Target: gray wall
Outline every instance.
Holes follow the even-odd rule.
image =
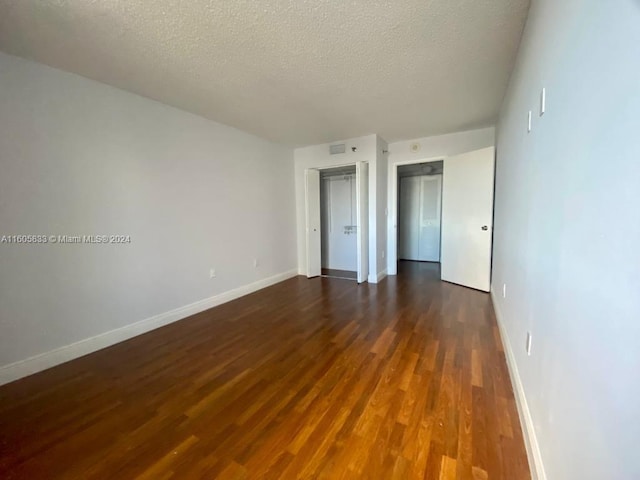
[[[293,151],[245,133],[87,79],[0,53],[0,234],[129,234],[132,240],[128,245],[0,245],[0,366],[31,357],[296,268],[295,209]],[[215,267],[217,276],[209,279],[210,267]]]
[[[640,429],[640,59],[640,2],[633,0],[606,2],[599,0],[534,0],[497,129],[497,169],[493,289],[498,313],[505,328],[523,390],[548,479],[559,480],[640,479],[640,457],[637,452]],[[537,114],[541,87],[547,88],[547,113],[541,117]],[[531,357],[525,354],[525,337],[528,330],[533,336]],[[533,110],[533,130],[527,134],[527,110]],[[503,283],[507,293],[502,297]]]

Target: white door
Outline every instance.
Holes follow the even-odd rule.
[[[445,159],[442,192],[442,234],[441,257],[441,276],[442,280],[484,291],[490,290],[494,177],[494,146]]]
[[[307,262],[307,278],[315,277],[321,275],[321,231],[320,182],[320,171],[312,169],[305,170],[306,182],[305,194],[306,206],[306,240]]]
[[[357,230],[357,279],[358,283],[363,283],[368,278],[368,265],[369,261],[368,248],[369,239],[368,234],[368,217],[369,213],[368,202],[368,164],[364,162],[356,162],[356,176]]]
[[[442,175],[418,176],[420,183],[419,242],[418,249],[418,259],[422,261],[436,262],[440,262],[440,232],[441,200],[441,193]]]

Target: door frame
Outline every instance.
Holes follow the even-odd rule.
[[[347,162],[332,164],[333,165],[313,166],[307,167],[304,169],[305,181],[305,191],[306,189],[306,170],[315,170],[320,171],[343,167],[353,166],[357,168],[357,163],[360,161],[353,161],[351,162]],[[305,217],[305,225],[308,221],[307,208],[306,196],[305,192],[305,209],[304,213]],[[306,272],[301,274],[309,276],[308,275],[310,268],[307,261]],[[369,218],[370,207],[369,202],[367,202],[367,212],[366,214]],[[369,167],[370,162],[364,160],[359,162],[366,163]],[[370,252],[368,252],[368,263],[370,260]],[[308,233],[307,231],[305,242],[307,241],[308,237]],[[370,198],[370,193],[368,193],[368,201]],[[367,249],[368,247],[369,239],[367,239]],[[368,275],[365,279],[366,283],[368,280]],[[368,174],[367,182],[369,182],[369,176]],[[322,239],[322,232],[320,232],[320,236]],[[369,266],[367,265],[367,271]],[[308,257],[308,251],[307,254]]]
[[[398,251],[398,203],[397,199],[398,191],[398,167],[408,165],[442,161],[443,163],[443,180],[446,173],[446,156],[437,156],[435,157],[421,158],[389,163],[388,182],[388,208],[387,231],[387,275],[397,275]]]

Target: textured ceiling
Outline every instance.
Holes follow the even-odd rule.
[[[487,126],[494,123],[514,61],[530,0],[65,0],[0,0],[0,50],[73,72],[127,90],[285,144],[301,146],[374,133],[393,141]]]

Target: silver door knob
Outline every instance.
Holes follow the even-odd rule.
[[[485,225],[481,227],[483,231],[487,231],[488,230],[488,226],[486,225]]]

